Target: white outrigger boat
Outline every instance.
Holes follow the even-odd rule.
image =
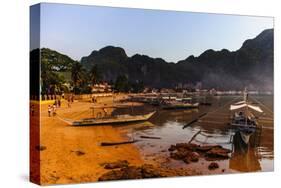
[[[156,112],[157,111],[153,111],[153,112],[147,114],[141,115],[129,115],[129,114],[113,116],[112,117],[98,118],[89,118],[80,120],[76,120],[70,123],[72,124],[70,125],[79,126],[98,125],[113,124],[129,123],[136,122],[146,121],[152,117]]]
[[[257,113],[263,113],[262,109],[258,106],[256,106],[252,104],[248,101],[248,94],[246,89],[245,88],[244,95],[244,100],[242,101],[237,102],[231,105],[230,104],[231,117],[231,121],[230,125],[231,125],[239,129],[240,134],[242,139],[246,144],[249,142],[250,136],[255,130],[257,127],[258,129],[258,124],[256,116],[255,117],[254,112]]]
[[[237,102],[231,105],[230,106],[230,111],[233,112],[231,118],[231,125],[240,127],[249,128],[257,127],[258,124],[256,120],[256,116],[250,111],[253,111],[259,113],[263,113],[262,109],[258,106],[256,106],[252,104],[248,101],[248,94],[245,88],[244,95],[244,100],[242,101]]]

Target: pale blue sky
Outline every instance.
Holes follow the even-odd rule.
[[[199,55],[208,49],[220,50],[224,48],[234,51],[240,48],[242,44],[246,39],[253,38],[265,29],[273,28],[273,18],[267,17],[239,16],[215,14],[152,10],[104,7],[54,4],[41,4],[41,47],[47,47],[58,51],[67,55],[76,60],[80,60],[82,56],[88,56],[93,50],[97,50],[108,45],[119,46],[125,49],[128,56],[131,56],[137,53],[144,54],[154,57],[160,57],[170,62],[176,62],[186,58],[190,55]]]

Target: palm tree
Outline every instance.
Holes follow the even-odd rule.
[[[94,65],[90,71],[90,79],[92,83],[92,85],[94,85],[100,82],[101,77],[99,71],[98,72],[98,68],[95,64],[95,67]]]
[[[71,78],[73,82],[74,90],[74,92],[76,92],[81,89],[79,87],[80,84],[83,80],[83,74],[84,70],[81,63],[77,62],[76,62],[72,65],[71,72]]]

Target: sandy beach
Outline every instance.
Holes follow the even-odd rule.
[[[97,180],[106,171],[103,167],[103,163],[113,162],[119,160],[126,160],[133,165],[141,165],[143,162],[137,148],[130,144],[110,147],[104,147],[100,146],[100,142],[105,141],[123,141],[128,139],[125,135],[123,130],[116,129],[111,126],[104,126],[74,127],[67,124],[56,117],[48,117],[48,104],[41,104],[41,117],[40,121],[41,125],[40,138],[41,146],[47,147],[40,152],[41,170],[41,184],[60,184],[86,182],[92,182]],[[63,101],[61,108],[56,109],[59,116],[76,119],[91,117],[91,112],[89,109],[92,104],[88,102],[75,102],[71,104],[71,108],[68,108],[66,101]]]

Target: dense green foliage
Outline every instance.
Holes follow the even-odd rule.
[[[92,86],[93,85],[97,84],[102,81],[102,77],[100,72],[99,71],[97,66],[93,66],[90,70],[89,74],[90,78],[89,78],[91,82]]]
[[[41,86],[42,94],[58,94],[62,92],[67,92],[68,88],[63,85],[65,82],[65,78],[61,72],[66,72],[71,70],[71,68],[75,61],[70,58],[67,56],[54,51],[47,48],[42,48],[40,52],[41,54]]]
[[[114,85],[114,89],[119,92],[128,92],[130,91],[128,78],[124,75],[119,75],[121,76],[118,76]]]
[[[89,85],[89,79],[88,75],[89,75],[82,65],[78,62],[73,60],[67,56],[52,50],[45,48],[41,48],[41,84],[42,94],[60,94],[63,92],[86,93],[91,93],[91,88]]]

